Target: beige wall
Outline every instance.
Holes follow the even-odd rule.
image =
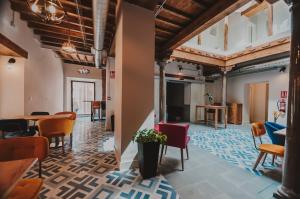
[[[15,12],[15,17],[14,26],[11,25],[12,13],[9,1],[0,1],[0,32],[20,46],[24,49],[28,51],[29,55],[28,59],[25,60],[23,65],[24,69],[24,111],[26,115],[34,111],[48,111],[52,113],[64,110],[63,109],[63,72],[61,60],[57,56],[52,50],[40,48],[40,43],[37,38],[27,26],[26,22],[20,20],[19,14]],[[11,81],[17,81],[12,79]]]
[[[7,64],[10,57],[6,56],[0,56],[0,118],[7,118],[12,117],[18,115],[24,115],[24,66],[25,58],[16,58],[16,63],[10,68],[7,67]]]
[[[116,91],[115,104],[115,116],[116,120],[115,139],[115,146],[118,158],[120,159],[123,153],[121,163],[124,158],[127,162],[126,151],[131,151],[127,154],[135,155],[137,150],[136,145],[129,149],[128,146],[135,131],[141,128],[153,128],[154,122],[154,99],[154,58],[155,42],[154,38],[155,32],[154,16],[152,11],[124,2],[121,4],[121,12],[119,20],[117,24],[116,41],[116,59],[115,68],[116,72],[115,87]]]
[[[268,106],[267,100],[268,102],[268,83],[264,82],[260,83],[249,84],[249,102],[250,122],[256,122],[260,121],[261,122],[265,122],[267,118],[268,110],[267,112]]]

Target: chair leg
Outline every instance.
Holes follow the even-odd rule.
[[[39,178],[42,178],[42,162],[43,161],[39,160]]]
[[[264,164],[268,154],[266,153],[262,163],[263,166]]]
[[[98,113],[99,121],[101,120],[101,109],[98,109]]]
[[[273,155],[272,160],[272,165],[274,165],[276,156],[277,155]]]
[[[159,163],[161,164],[163,153],[164,149],[164,145],[160,145],[162,146],[161,151],[160,159]]]
[[[72,145],[73,139],[72,132],[70,135],[70,147],[72,150]]]
[[[63,154],[65,154],[65,150],[64,146],[65,148],[64,143],[64,136],[61,137],[62,143],[62,150]]]
[[[260,153],[253,168],[253,170],[257,170],[256,169],[259,163],[263,157],[265,153],[264,152],[260,152]]]
[[[165,147],[165,156],[167,152],[167,144]]]
[[[188,146],[187,144],[186,149],[187,159],[189,159],[189,155]]]
[[[184,162],[183,153],[183,149],[181,149],[181,161],[182,167],[182,171],[184,171]]]

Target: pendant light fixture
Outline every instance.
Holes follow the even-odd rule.
[[[74,44],[72,42],[71,44],[70,37],[70,30],[69,28],[68,41],[63,43],[61,49],[64,53],[71,54],[73,54],[77,52]]]
[[[39,17],[45,22],[57,24],[61,23],[66,14],[62,5],[60,1],[58,0],[27,0],[27,3],[30,9],[33,13]]]

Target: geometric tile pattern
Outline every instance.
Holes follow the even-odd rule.
[[[255,149],[252,136],[251,135],[251,129],[250,125],[233,125],[229,124],[226,129],[219,127],[216,131],[214,128],[210,127],[200,124],[190,124],[189,133],[191,137],[191,144],[199,147],[221,158],[250,172],[256,175],[262,175],[261,171],[259,171],[261,163],[255,172],[252,168],[258,156],[259,152]],[[271,163],[271,155],[269,155],[264,164],[264,168],[274,168]],[[270,143],[270,140],[266,134],[263,138],[263,143]],[[281,164],[282,162],[280,158],[277,158],[277,164]]]
[[[52,148],[48,157],[43,163],[43,177],[44,183],[40,195],[41,199],[47,198],[54,199],[60,198],[69,199],[85,198],[98,199],[118,199],[122,198],[143,199],[162,198],[167,199],[172,198],[176,199],[180,197],[173,188],[168,184],[163,176],[158,176],[148,180],[142,180],[138,170],[118,171],[116,159],[113,151],[114,147],[113,140],[113,133],[104,131],[104,124],[99,122],[91,123],[87,117],[77,119],[73,134],[73,146],[72,151],[67,143],[65,147],[66,151],[63,156],[61,148]],[[38,177],[38,165],[36,165],[26,174],[25,178],[33,178]]]

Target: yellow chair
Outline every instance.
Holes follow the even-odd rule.
[[[42,161],[48,156],[49,150],[49,146],[48,139],[44,137],[38,136],[40,137],[19,137],[7,139],[1,139],[0,142],[0,161],[6,161],[22,159],[29,158],[38,158],[39,162],[39,176],[41,179],[42,175]]]
[[[18,182],[12,191],[8,194],[7,199],[36,199],[39,197],[39,193],[42,187],[43,182],[42,179],[23,179]]]
[[[257,167],[260,162],[265,155],[265,159],[268,153],[273,155],[273,159],[274,161],[274,157],[279,156],[279,157],[283,157],[284,155],[284,147],[280,145],[270,144],[263,144],[261,139],[261,135],[262,136],[266,134],[265,126],[264,128],[264,123],[261,122],[251,123],[251,128],[254,144],[256,148],[260,151],[260,153],[254,165],[253,170],[256,170]],[[259,137],[261,143],[258,147],[256,144],[255,138],[258,137]]]
[[[71,149],[72,147],[72,142],[73,138],[72,133],[73,135],[73,130],[77,116],[78,115],[74,112],[70,112],[64,111],[66,112],[59,112],[54,114],[56,115],[60,115],[69,114],[70,116],[68,119],[72,120],[73,123],[72,130],[69,134],[69,132],[67,132],[67,135],[70,135],[70,144],[69,142]]]
[[[45,119],[43,120],[39,120],[38,123],[38,127],[41,135],[48,138],[48,139],[57,138],[61,138],[62,144],[62,150],[63,154],[65,152],[64,147],[64,137],[71,134],[73,130],[73,120],[67,119]]]

